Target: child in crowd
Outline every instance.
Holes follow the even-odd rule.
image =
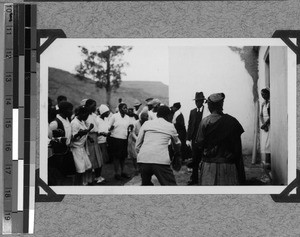
[[[131,159],[132,159],[134,168],[135,168],[135,175],[138,175],[139,171],[137,165],[137,155],[135,147],[137,138],[141,127],[144,123],[144,122],[148,120],[148,112],[146,111],[147,112],[142,112],[140,115],[140,119],[133,124],[135,125],[130,125],[128,131],[129,129],[128,144],[128,158]]]

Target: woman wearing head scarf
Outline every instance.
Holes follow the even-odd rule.
[[[110,158],[108,154],[107,145],[107,138],[110,134],[109,130],[108,132],[109,126],[108,118],[110,114],[111,113],[107,105],[101,104],[98,109],[99,115],[97,118],[98,124],[98,144],[100,148],[103,158],[104,163],[108,163],[110,162]]]
[[[225,93],[217,93],[209,96],[207,100],[208,108],[211,114],[203,119],[200,124],[196,139],[196,144],[200,149],[202,156],[202,163],[200,169],[200,185],[234,185],[243,184],[245,181],[245,174],[242,154],[241,135],[244,131],[240,123],[232,116],[223,113],[223,105],[225,97]]]

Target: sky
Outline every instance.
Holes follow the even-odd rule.
[[[160,81],[169,86],[168,52],[168,47],[165,45],[155,45],[147,44],[145,45],[139,45],[133,46],[132,50],[124,55],[124,60],[130,64],[123,71],[127,74],[121,79],[125,81]],[[75,68],[84,58],[78,46],[83,46],[90,50],[95,50],[100,51],[103,46],[108,44],[103,44],[100,40],[94,39],[57,39],[49,46],[43,54],[43,58],[49,67],[55,67],[75,74]],[[133,45],[124,45],[128,47]]]

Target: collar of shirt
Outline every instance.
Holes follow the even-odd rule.
[[[203,112],[204,106],[203,106],[199,108],[197,108],[197,112]]]
[[[181,112],[182,111],[178,110],[174,113],[172,121],[173,124],[177,123],[176,122],[177,117],[180,115]]]
[[[56,117],[62,121],[63,122],[71,123],[70,122],[68,118],[66,118],[66,119],[61,116],[60,116],[58,113]]]
[[[58,114],[57,117],[63,124],[65,132],[65,136],[67,139],[66,144],[69,145],[71,140],[72,131],[71,130],[71,123],[70,123],[68,118],[65,119]]]

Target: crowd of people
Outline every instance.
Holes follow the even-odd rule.
[[[170,107],[163,105],[159,99],[147,98],[144,105],[138,101],[129,109],[120,97],[118,107],[113,111],[105,103],[97,107],[96,101],[91,99],[83,99],[79,107],[73,108],[72,103],[68,102],[66,96],[59,96],[55,107],[49,97],[48,120],[49,155],[48,162],[48,184],[53,185],[62,185],[67,176],[74,175],[74,185],[105,184],[107,179],[101,174],[106,165],[112,162],[114,170],[113,178],[117,180],[129,179],[135,175],[140,175],[142,185],[153,185],[151,179],[154,174],[161,185],[177,185],[174,172],[179,171],[184,162],[191,171],[190,179],[186,181],[188,185],[235,185],[244,184],[246,179],[242,153],[241,134],[245,131],[236,118],[222,112],[225,98],[225,93],[215,93],[206,98],[202,92],[196,92],[194,100],[196,109],[191,109],[186,130],[184,117],[180,110],[181,106],[180,102],[175,103]],[[262,129],[268,133],[270,121],[267,117],[270,113],[269,104],[265,101],[261,118],[263,123]],[[134,168],[134,174],[126,173],[125,160],[130,159]],[[210,115],[203,117],[204,106],[208,107]],[[269,90],[265,89],[262,93],[263,98],[266,98],[264,93]]]

